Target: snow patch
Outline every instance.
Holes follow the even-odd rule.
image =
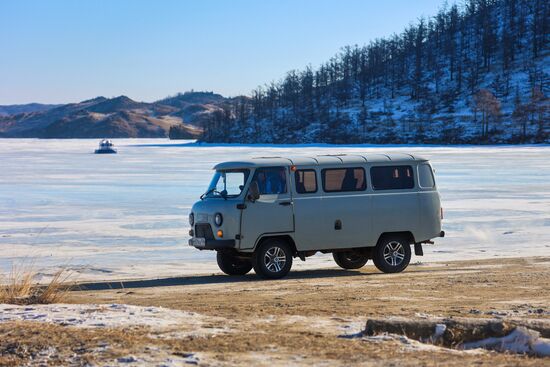
[[[477,349],[471,350],[456,350],[418,341],[407,337],[402,335],[390,334],[378,334],[380,335],[368,336],[364,336],[363,339],[370,342],[380,343],[383,342],[393,341],[397,342],[407,350],[416,351],[443,352],[460,355],[465,353],[470,354],[479,354],[485,351]]]
[[[466,343],[461,346],[466,350],[480,348],[498,351],[501,352],[510,352],[533,355],[541,357],[545,357],[550,356],[550,339],[541,338],[539,332],[522,327],[518,327],[507,336],[497,338],[495,337],[485,339],[478,341]]]
[[[159,307],[145,307],[122,304],[58,304],[23,306],[0,304],[0,322],[27,321],[52,323],[58,325],[89,328],[118,328],[147,327],[154,331],[170,332],[170,336],[174,336],[174,330],[189,335],[210,335],[231,331],[227,326],[227,319],[207,316],[195,313]]]
[[[445,324],[437,324],[435,330],[433,337],[435,340],[443,336],[444,332],[446,331],[447,327]]]

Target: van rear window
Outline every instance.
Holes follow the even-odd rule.
[[[295,171],[295,179],[296,189],[297,193],[313,193],[317,192],[317,186],[315,170],[310,169],[306,170],[299,170]]]
[[[419,183],[420,187],[427,188],[433,188],[435,185],[434,179],[431,166],[427,164],[422,164],[418,167],[419,175]]]
[[[340,169],[323,169],[322,174],[323,190],[326,192],[335,192],[358,191],[364,191],[366,188],[365,172],[363,168],[342,168]]]
[[[414,188],[414,180],[413,171],[411,166],[379,166],[377,167],[371,167],[371,173],[372,185],[374,190],[384,190],[407,189]]]

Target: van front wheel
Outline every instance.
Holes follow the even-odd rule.
[[[360,253],[356,251],[346,251],[342,252],[333,252],[333,258],[337,265],[344,269],[358,269],[362,267],[366,264],[368,260],[368,256]]]
[[[405,236],[393,235],[382,237],[374,250],[373,259],[375,266],[381,271],[385,273],[395,273],[402,272],[409,264],[411,257],[410,243]]]
[[[286,276],[291,269],[293,258],[290,246],[284,240],[273,238],[275,239],[268,239],[259,246],[254,253],[253,260],[254,269],[257,275],[263,278],[270,279],[278,279]]]
[[[248,273],[252,268],[252,263],[250,259],[237,257],[230,253],[228,253],[221,251],[217,251],[217,262],[219,267],[221,271],[228,275],[244,275]]]

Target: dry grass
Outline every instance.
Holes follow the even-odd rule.
[[[160,345],[160,341],[150,339],[145,330],[101,329],[91,329],[67,327],[47,323],[29,322],[9,322],[0,324],[0,366],[69,366],[111,365],[116,358],[141,351],[148,345]]]
[[[9,276],[5,280],[0,277],[0,303],[21,305],[58,303],[64,299],[70,287],[67,283],[72,274],[63,269],[56,272],[48,284],[40,284],[35,281],[36,276],[36,272],[29,268],[14,266]]]

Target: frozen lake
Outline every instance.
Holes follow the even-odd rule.
[[[80,280],[91,279],[154,277],[199,273],[218,272],[214,252],[196,250],[187,246],[189,227],[187,217],[190,207],[205,189],[212,174],[211,168],[216,162],[254,156],[299,155],[368,152],[407,152],[420,154],[431,159],[441,193],[445,216],[443,225],[448,237],[436,240],[436,246],[425,246],[425,257],[413,257],[412,262],[538,255],[550,255],[550,146],[502,147],[437,147],[299,146],[203,146],[160,139],[125,139],[115,140],[119,155],[93,155],[98,140],[63,140],[1,139],[0,147],[0,271],[9,272],[13,264],[30,264],[43,273],[50,274],[61,266],[72,269]],[[310,257],[305,264],[296,260],[296,268],[335,266],[330,255]]]

